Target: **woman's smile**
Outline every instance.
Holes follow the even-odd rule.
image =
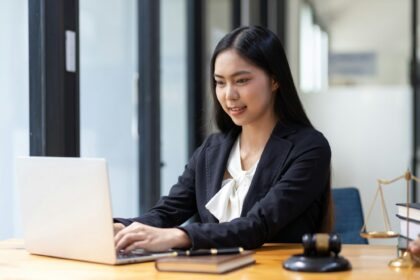
[[[238,116],[245,112],[245,111],[247,107],[248,106],[231,106],[233,107],[228,107],[228,108],[230,115],[234,116]]]

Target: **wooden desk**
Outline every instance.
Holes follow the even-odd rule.
[[[389,246],[351,245],[344,245],[342,255],[349,259],[353,267],[352,271],[333,273],[300,273],[287,271],[282,268],[282,262],[292,254],[301,253],[302,249],[299,245],[279,244],[269,244],[255,251],[256,264],[225,274],[219,275],[188,273],[180,273],[158,272],[154,267],[154,262],[117,266],[113,266],[90,263],[31,255],[25,251],[21,240],[0,241],[0,279],[146,279],[195,279],[236,279],[247,280],[256,279],[260,280],[279,279],[357,279],[368,280],[379,279],[383,280],[390,279],[420,279],[420,268],[393,270],[387,266],[388,261],[395,257],[395,247]]]

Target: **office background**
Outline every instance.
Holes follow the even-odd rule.
[[[208,64],[214,45],[226,33],[239,25],[258,24],[267,26],[279,35],[284,44],[296,84],[308,115],[316,127],[326,135],[332,147],[333,187],[356,186],[360,191],[365,214],[376,192],[376,178],[390,179],[400,175],[408,168],[415,168],[413,173],[420,174],[417,164],[420,131],[416,116],[420,108],[414,83],[417,65],[410,62],[417,56],[417,0],[159,0],[81,0],[77,1],[3,0],[0,4],[0,221],[0,239],[22,235],[17,194],[14,183],[14,166],[16,155],[57,155],[108,158],[114,216],[135,216],[147,210],[162,195],[167,194],[192,152],[207,134],[214,131],[211,116]],[[56,36],[66,38],[63,26],[76,30],[76,56],[79,62],[73,74],[63,68],[65,58],[64,45],[55,43],[56,38],[44,30],[54,30]],[[395,217],[395,203],[405,201],[405,189],[401,183],[385,188],[385,197],[393,228],[398,231],[398,223]],[[369,229],[384,228],[378,203],[368,224]],[[44,85],[38,82],[44,73],[49,73]],[[417,200],[420,193],[413,188],[412,199]],[[44,12],[38,19],[36,11],[41,6]]]

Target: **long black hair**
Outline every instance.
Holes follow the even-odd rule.
[[[287,125],[291,123],[300,124],[304,126],[313,127],[305,112],[297,93],[293,80],[288,62],[283,48],[281,42],[275,34],[266,28],[258,26],[248,26],[238,28],[229,33],[222,38],[217,45],[213,53],[211,60],[211,70],[210,68],[212,94],[214,103],[214,109],[216,124],[221,132],[225,133],[232,129],[240,128],[234,124],[229,115],[225,113],[218,101],[216,95],[216,83],[214,78],[215,62],[216,58],[221,52],[232,49],[245,59],[266,72],[279,86],[275,95],[275,100],[274,109],[279,121]]]

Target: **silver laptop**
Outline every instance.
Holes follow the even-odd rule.
[[[166,256],[171,255],[171,252],[154,253],[141,251],[134,254],[125,255],[116,253],[114,242],[113,225],[106,159],[42,157],[18,157],[16,168],[16,180],[19,194],[26,250],[33,254],[110,264],[120,264],[147,261]]]

